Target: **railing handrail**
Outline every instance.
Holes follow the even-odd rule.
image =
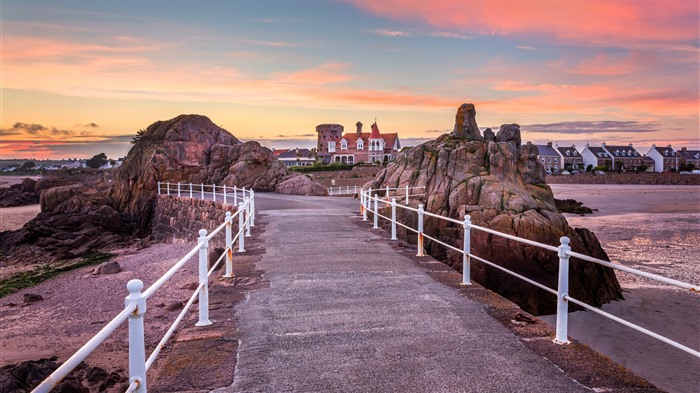
[[[208,318],[208,278],[226,257],[226,273],[223,277],[232,277],[232,254],[234,241],[238,240],[238,252],[245,252],[243,241],[244,237],[250,236],[250,227],[254,225],[254,191],[231,187],[234,193],[241,191],[242,198],[234,214],[227,212],[224,222],[208,235],[204,229],[200,230],[197,244],[147,289],[141,293],[144,284],[139,280],[130,280],[127,285],[130,294],[126,297],[124,309],[66,361],[35,388],[32,392],[45,393],[50,391],[93,351],[115,330],[125,321],[129,319],[129,368],[130,384],[126,392],[147,392],[146,373],[197,297],[200,299],[199,322],[195,325],[200,326],[211,324]],[[149,357],[145,359],[145,351],[143,314],[146,310],[146,301],[186,263],[199,253],[199,277],[200,283],[180,313]],[[208,270],[208,241],[226,228],[226,248],[212,268]],[[172,191],[168,182],[158,182],[158,193],[162,194],[162,185],[166,184],[166,194]],[[238,217],[238,229],[235,237],[232,236],[232,223],[234,217]],[[214,201],[217,186],[211,185]],[[192,195],[193,185],[189,183],[188,195]],[[178,185],[178,196],[182,196],[182,191]],[[224,188],[223,195],[227,195],[226,186],[220,186]],[[202,196],[205,185],[201,184]],[[238,198],[234,198],[233,204]]]
[[[554,341],[561,344],[568,343],[567,329],[568,307],[567,300],[571,302],[625,325],[700,358],[700,352],[627,321],[621,319],[569,296],[568,291],[568,272],[569,258],[574,257],[584,261],[591,262],[685,289],[696,293],[700,292],[700,285],[695,285],[628,267],[616,264],[579,253],[570,250],[568,237],[562,237],[560,247],[554,246],[507,234],[477,225],[471,224],[470,216],[466,214],[463,221],[424,211],[422,203],[417,209],[408,205],[408,199],[405,205],[397,203],[395,198],[381,197],[377,194],[371,195],[372,191],[382,192],[387,189],[380,188],[375,190],[360,190],[361,213],[365,222],[367,218],[367,212],[374,213],[374,229],[378,228],[378,218],[382,218],[390,222],[392,226],[392,239],[396,240],[396,224],[418,234],[418,256],[424,256],[423,242],[426,238],[463,254],[463,284],[470,285],[469,272],[469,260],[473,258],[521,279],[557,296],[558,300],[557,312],[556,337]],[[559,253],[560,261],[559,284],[557,290],[545,286],[494,263],[472,254],[470,248],[470,241],[471,229],[477,230],[529,245]],[[464,247],[460,248],[450,245],[427,235],[423,231],[423,216],[427,216],[464,226]],[[396,207],[418,213],[418,230],[398,222],[396,218]],[[392,217],[387,217],[379,213],[378,202],[392,207]],[[374,201],[374,210],[372,209],[370,201]]]

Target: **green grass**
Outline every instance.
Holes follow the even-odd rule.
[[[37,267],[34,270],[17,273],[4,280],[0,280],[0,298],[16,292],[22,289],[32,287],[42,282],[65,272],[82,267],[94,265],[102,263],[114,257],[114,254],[108,253],[94,253],[85,257],[81,260],[77,262],[65,264],[45,265]]]

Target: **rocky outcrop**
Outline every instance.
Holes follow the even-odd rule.
[[[34,190],[36,183],[35,179],[25,178],[21,183],[13,185],[8,188],[0,188],[0,208],[20,206],[34,204],[38,203],[39,199],[39,195]]]
[[[81,184],[50,188],[43,192],[40,199],[41,211],[36,218],[30,221],[20,230],[0,234],[2,242],[0,249],[4,255],[12,256],[12,260],[30,263],[74,258],[86,255],[92,251],[116,245],[128,238],[128,230],[111,200],[105,194]]]
[[[150,225],[154,210],[158,181],[202,183],[251,188],[256,191],[277,191],[277,187],[291,176],[283,164],[276,159],[270,150],[253,141],[243,143],[225,130],[217,126],[206,117],[198,115],[182,115],[170,120],[157,122],[149,126],[129,153],[116,175],[114,184],[109,193],[134,235],[143,236],[150,233]],[[307,187],[294,190],[312,195],[323,195],[326,190],[308,183]]]
[[[74,185],[67,179],[40,180],[33,187],[40,193],[41,213],[18,231],[0,233],[0,253],[14,261],[23,260],[29,263],[78,257],[102,248],[114,246],[134,237],[143,238],[151,234],[154,213],[156,208],[157,182],[188,182],[243,187],[257,191],[274,191],[304,195],[326,195],[326,188],[304,176],[290,174],[282,163],[278,161],[270,150],[255,142],[242,143],[227,131],[217,126],[208,117],[197,115],[182,115],[167,121],[159,121],[148,127],[128,154],[123,164],[111,178],[99,177],[87,185],[84,181]]]
[[[298,175],[289,178],[286,180],[278,184],[276,188],[276,192],[283,194],[301,195],[312,196],[317,195],[315,196],[327,195],[327,190],[323,186],[304,175]]]
[[[546,185],[544,168],[537,160],[537,148],[531,144],[522,145],[519,127],[516,123],[502,126],[492,142],[485,140],[471,131],[462,133],[464,138],[456,138],[461,132],[454,132],[405,151],[368,185],[375,189],[388,187],[426,187],[425,195],[411,204],[423,203],[427,211],[462,220],[465,214],[470,215],[473,224],[543,243],[558,246],[560,237],[569,236],[573,250],[607,260],[607,256],[594,235],[588,230],[571,228],[564,217],[556,209],[551,189]],[[558,258],[556,253],[529,246],[473,229],[471,247],[474,254],[553,288],[557,287]],[[471,274],[475,281],[509,298],[531,313],[542,314],[554,312],[556,298],[550,294],[507,274],[478,262],[473,262]],[[599,305],[622,297],[620,287],[612,270],[595,264],[572,259],[570,266],[570,292],[572,296],[593,305]],[[425,219],[426,233],[459,247],[463,244],[461,225],[453,225],[441,220]],[[462,270],[461,255],[433,242],[426,242],[426,250],[456,269]],[[462,125],[476,124],[475,120],[464,120],[465,114],[471,115],[476,112],[465,103],[458,112],[455,131],[470,129]],[[415,222],[415,214],[408,214],[405,219]]]
[[[470,103],[465,103],[460,106],[457,111],[454,129],[451,135],[456,138],[474,140],[481,140],[482,138],[476,120],[476,113],[475,106]]]

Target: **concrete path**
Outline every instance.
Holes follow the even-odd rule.
[[[224,392],[326,392],[337,391],[360,392],[579,392],[588,390],[571,379],[544,358],[531,352],[511,333],[482,310],[482,305],[469,300],[455,290],[435,281],[409,259],[396,252],[373,231],[357,217],[358,200],[347,198],[295,197],[256,193],[256,207],[267,223],[264,238],[266,252],[258,268],[263,269],[271,287],[250,292],[248,300],[237,309],[239,354],[233,387],[218,390]]]

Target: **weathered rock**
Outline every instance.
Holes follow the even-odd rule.
[[[0,207],[11,207],[20,206],[38,203],[39,198],[38,193],[34,192],[36,181],[29,178],[24,178],[21,183],[13,185],[7,188],[0,188]]]
[[[427,211],[461,220],[467,213],[474,224],[542,243],[558,246],[560,237],[569,236],[574,251],[607,260],[607,256],[593,234],[585,229],[572,229],[555,206],[552,191],[544,182],[544,168],[537,160],[536,147],[528,144],[520,147],[520,132],[517,124],[503,125],[494,141],[460,140],[444,136],[402,152],[395,162],[378,174],[377,179],[364,186],[373,188],[396,187],[426,187],[425,195],[418,200],[414,199],[411,204],[423,203]],[[472,230],[471,250],[476,255],[553,288],[557,288],[558,257],[554,252],[532,247],[479,231]],[[555,309],[556,297],[499,270],[474,261],[471,266],[471,276],[475,281],[516,302],[525,310],[534,314],[552,313]],[[573,297],[596,306],[622,297],[621,289],[612,270],[599,265],[576,260],[572,257],[570,267],[570,293]],[[425,232],[457,247],[462,247],[462,227],[429,218],[425,220]],[[428,240],[426,250],[456,269],[462,270],[462,255]],[[415,227],[415,213],[399,209],[403,218]]]
[[[184,306],[182,302],[175,302],[166,306],[165,309],[167,311],[176,311],[182,309]]]
[[[451,134],[454,138],[473,140],[482,140],[482,138],[476,120],[476,113],[475,106],[470,103],[465,103],[459,107],[456,115],[455,124],[453,131]]]
[[[496,138],[496,134],[493,132],[491,128],[486,128],[484,131],[484,137],[485,141],[490,142],[494,142]]]
[[[20,230],[0,233],[0,252],[11,257],[16,261],[27,260],[35,263],[50,260],[68,259],[83,256],[95,250],[114,246],[125,240],[128,228],[123,221],[121,216],[107,196],[82,184],[71,185],[51,188],[41,193],[41,212]]]
[[[114,261],[108,261],[101,264],[94,269],[93,274],[96,275],[109,275],[118,273],[122,271],[121,267],[118,262]]]
[[[281,183],[292,177],[283,164],[276,159],[271,151],[256,142],[242,143],[227,131],[217,126],[206,117],[197,115],[182,115],[167,121],[160,121],[149,126],[128,154],[122,166],[112,175],[114,179],[98,176],[89,183],[82,181],[77,183],[68,178],[43,179],[33,185],[33,192],[40,193],[41,213],[20,230],[0,233],[0,255],[11,258],[11,263],[24,261],[30,263],[78,257],[99,249],[112,247],[134,237],[143,238],[150,235],[157,194],[157,181],[212,184],[243,187],[257,191],[276,191]],[[309,195],[325,195],[325,188],[309,179],[292,181],[280,189],[285,192]]]
[[[289,178],[286,180],[278,184],[275,191],[282,194],[302,195],[311,196],[320,196],[327,195],[327,190],[323,186],[304,175],[298,175]]]
[[[257,191],[275,191],[278,184],[291,177],[284,165],[276,159],[270,150],[253,141],[242,143],[227,131],[217,126],[206,117],[198,115],[182,115],[167,121],[159,121],[148,127],[145,132],[128,154],[122,166],[118,169],[114,185],[111,189],[109,195],[115,202],[118,209],[127,220],[133,234],[141,237],[150,233],[150,224],[154,209],[158,181],[175,183],[179,182],[212,184],[251,188]]]
[[[38,294],[25,293],[23,296],[23,300],[24,304],[29,304],[37,302],[44,300],[42,296]]]

